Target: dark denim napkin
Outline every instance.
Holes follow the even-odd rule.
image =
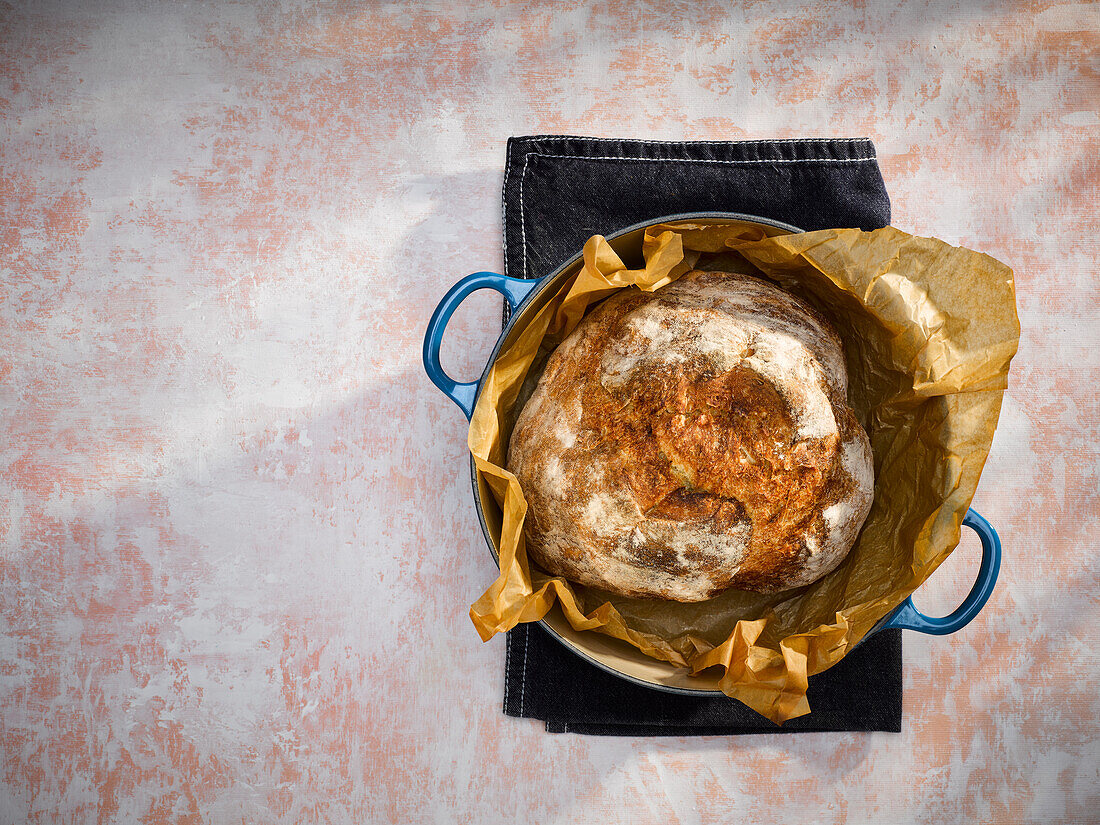
[[[510,138],[503,188],[505,275],[537,280],[577,253],[591,234],[607,234],[636,223],[678,213],[710,211],[738,212],[772,218],[807,230],[854,227],[870,230],[890,223],[890,204],[870,140],[826,139],[722,142],[658,142],[552,136]],[[603,735],[713,735],[818,731],[900,731],[902,696],[901,631],[883,631],[866,641],[834,667],[810,679],[808,698],[813,712],[779,727],[734,699],[677,695],[640,686],[602,671],[570,651],[538,625],[523,624],[507,634],[505,714],[544,720],[548,731]]]

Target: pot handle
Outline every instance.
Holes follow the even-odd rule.
[[[974,510],[969,509],[962,523],[977,533],[982,544],[983,556],[976,580],[970,592],[955,611],[945,617],[929,617],[918,611],[909,597],[875,630],[895,628],[919,631],[927,634],[944,635],[956,632],[967,625],[981,610],[992,593],[998,576],[1001,559],[1001,542],[998,535],[988,521]]]
[[[518,279],[495,273],[482,271],[466,276],[451,287],[437,306],[427,326],[423,349],[423,361],[425,370],[430,380],[461,409],[467,418],[471,418],[480,381],[458,382],[446,375],[440,364],[439,355],[442,338],[447,325],[454,311],[464,299],[477,290],[490,288],[502,293],[513,312],[534,288],[539,281]]]

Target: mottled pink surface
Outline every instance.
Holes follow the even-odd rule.
[[[599,12],[531,2],[463,9],[446,4],[40,4],[0,10],[0,806],[0,822],[600,822],[1083,822],[1100,820],[1100,561],[1100,282],[1099,278],[1100,6],[1083,3],[796,3],[742,7],[694,2],[616,3]],[[546,735],[540,724],[501,715],[503,638],[481,645],[465,614],[495,572],[470,504],[463,416],[424,379],[418,355],[424,324],[445,287],[468,271],[501,267],[499,191],[507,136],[544,132],[669,139],[868,136],[876,141],[898,228],[982,249],[1015,267],[1023,336],[996,440],[975,503],[1005,539],[1002,579],[985,612],[957,637],[907,636],[903,733],[646,740]],[[478,373],[495,335],[499,301],[483,292],[460,310],[447,342],[447,364],[464,378]],[[969,538],[919,596],[925,610],[949,610],[968,588],[978,553]]]

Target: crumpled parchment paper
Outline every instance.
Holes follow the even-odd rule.
[[[680,223],[649,227],[643,241],[644,267],[629,270],[604,238],[596,235],[585,244],[583,266],[529,322],[508,348],[501,352],[483,384],[470,425],[468,443],[476,465],[504,513],[498,544],[500,576],[471,607],[471,618],[483,640],[523,622],[539,621],[557,600],[574,629],[607,634],[635,646],[641,653],[697,673],[709,667],[723,668],[720,689],[778,723],[811,712],[806,697],[807,679],[836,663],[884,616],[922,584],[958,544],[961,526],[988,454],[1019,335],[1012,270],[988,256],[934,239],[912,236],[891,227],[868,232],[852,229],[826,230],[767,238],[761,230],[730,224]],[[814,584],[770,596],[733,590],[698,604],[630,599],[590,589],[549,575],[527,561],[522,532],[526,503],[516,478],[502,467],[512,423],[551,349],[566,337],[593,304],[620,288],[659,289],[694,268],[733,268],[760,273],[812,304],[833,323],[844,342],[849,371],[849,402],[871,438],[876,474],[874,505],[855,545],[840,567]]]

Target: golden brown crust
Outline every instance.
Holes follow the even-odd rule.
[[[745,275],[695,271],[655,293],[624,289],[597,307],[551,357],[536,390],[518,418],[509,447],[509,469],[518,476],[529,506],[525,530],[529,555],[549,572],[625,595],[699,601],[730,587],[771,592],[805,584],[832,570],[846,554],[869,508],[872,483],[869,442],[845,402],[846,380],[840,343],[834,331],[805,305],[770,284]]]

